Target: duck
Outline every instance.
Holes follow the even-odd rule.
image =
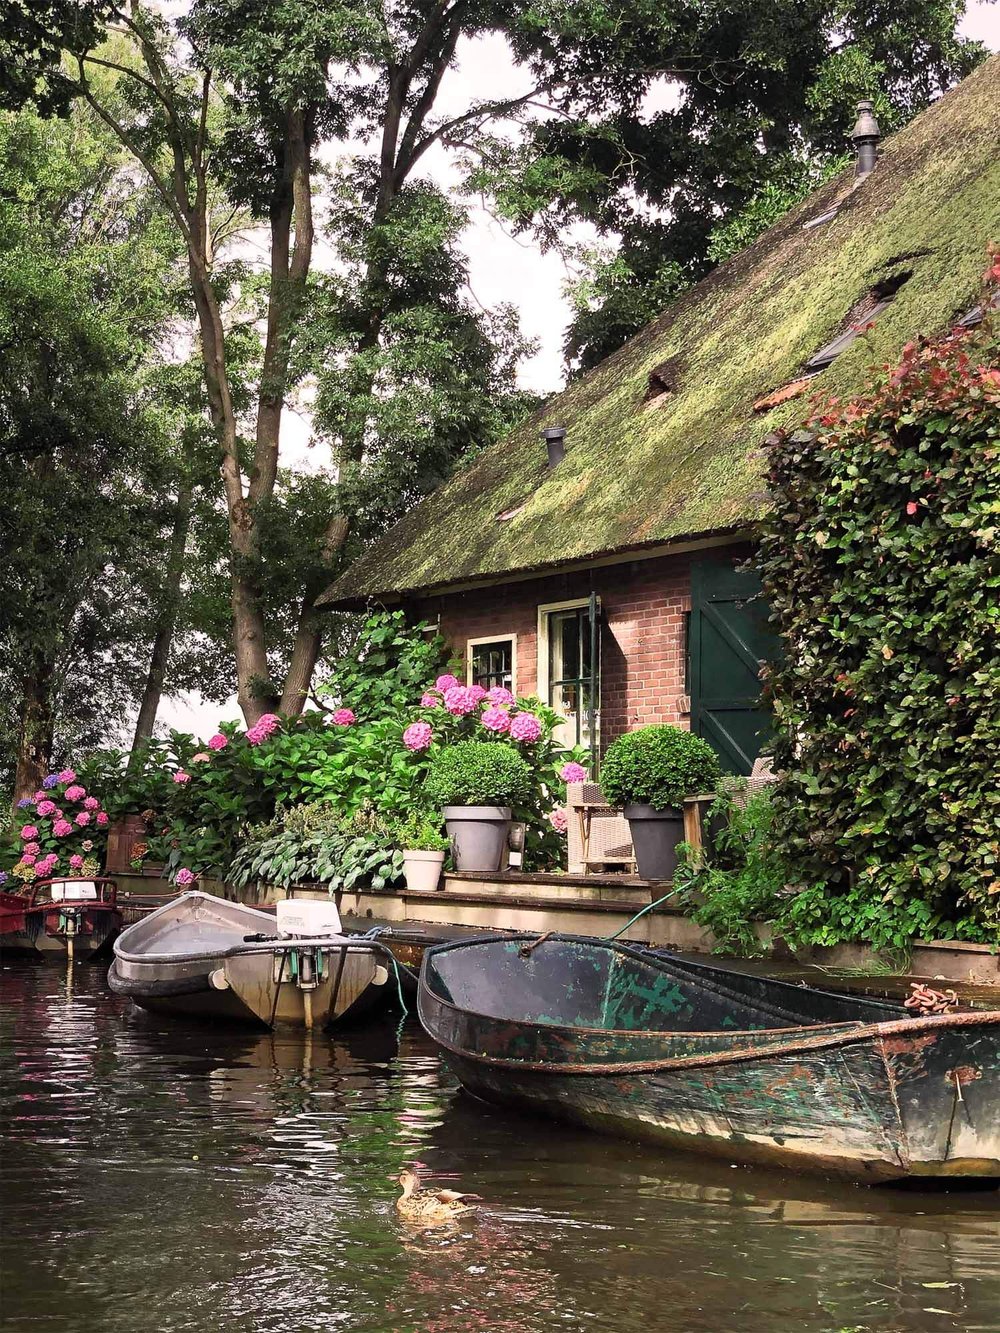
[[[397,1180],[404,1192],[396,1202],[396,1209],[401,1216],[409,1220],[429,1224],[447,1222],[465,1214],[476,1211],[479,1195],[446,1189],[437,1191],[420,1188],[418,1175],[411,1167],[402,1171]]]

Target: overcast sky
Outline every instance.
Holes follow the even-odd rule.
[[[519,373],[522,385],[546,396],[563,385],[562,340],[571,314],[562,289],[568,275],[562,259],[554,253],[542,254],[528,237],[514,237],[481,208],[473,207],[463,245],[469,260],[471,290],[476,300],[487,308],[506,301],[518,307],[523,333],[540,344],[537,353],[523,363]],[[514,95],[527,90],[523,74],[515,68],[502,38],[485,38],[460,45],[458,65],[442,86],[441,109],[446,112],[451,101],[460,110],[473,98]],[[234,698],[220,709],[189,695],[163,701],[158,722],[203,736],[211,734],[219,720],[240,716]],[[313,461],[321,465],[330,461],[318,447],[310,446],[308,420],[301,414],[287,413],[283,430],[283,462],[308,466]],[[983,41],[992,51],[1000,51],[1000,6],[990,0],[970,3],[961,27],[963,35]],[[427,171],[444,187],[456,183],[443,150],[433,150],[426,158]],[[647,104],[650,112],[671,101],[671,90],[666,86],[653,92]],[[581,228],[575,239],[585,240],[587,233]]]

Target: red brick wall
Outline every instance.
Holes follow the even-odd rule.
[[[516,691],[524,696],[537,693],[537,606],[597,594],[602,606],[601,738],[603,747],[624,731],[656,721],[687,725],[685,689],[685,612],[690,609],[690,554],[678,554],[422,599],[411,604],[410,612],[433,621],[440,617],[441,631],[464,663],[469,639],[516,634]]]

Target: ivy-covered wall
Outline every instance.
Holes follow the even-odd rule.
[[[787,773],[776,793],[778,837],[796,880],[788,914],[798,933],[823,944],[856,937],[881,946],[903,946],[910,938],[1000,939],[1000,364],[996,315],[977,328],[908,343],[898,367],[884,367],[864,396],[849,402],[827,401],[802,430],[777,432],[768,443],[773,508],[765,528],[758,564],[784,644],[785,660],[773,668],[768,687],[780,730],[776,766]],[[990,252],[985,304],[1000,287],[1000,253]]]

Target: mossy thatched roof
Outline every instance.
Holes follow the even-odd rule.
[[[974,303],[990,239],[1000,240],[1000,56],[996,56],[884,144],[876,170],[852,192],[853,171],[836,178],[792,211],[744,252],[719,267],[622,348],[548,404],[508,437],[488,449],[420,504],[342,575],[320,600],[329,605],[478,581],[749,527],[764,511],[761,442],[772,429],[805,416],[809,398],[800,396],[764,412],[753,404],[802,373],[805,362],[844,326],[844,320],[876,283],[907,269],[913,273],[875,325],[809,384],[809,392],[849,394],[859,391],[871,364],[891,360],[914,333],[935,331]],[[553,423],[567,426],[565,459],[549,471],[538,430]],[[663,377],[676,385],[657,405],[644,405],[652,371],[667,362]],[[840,200],[839,212],[828,222],[803,228]]]

